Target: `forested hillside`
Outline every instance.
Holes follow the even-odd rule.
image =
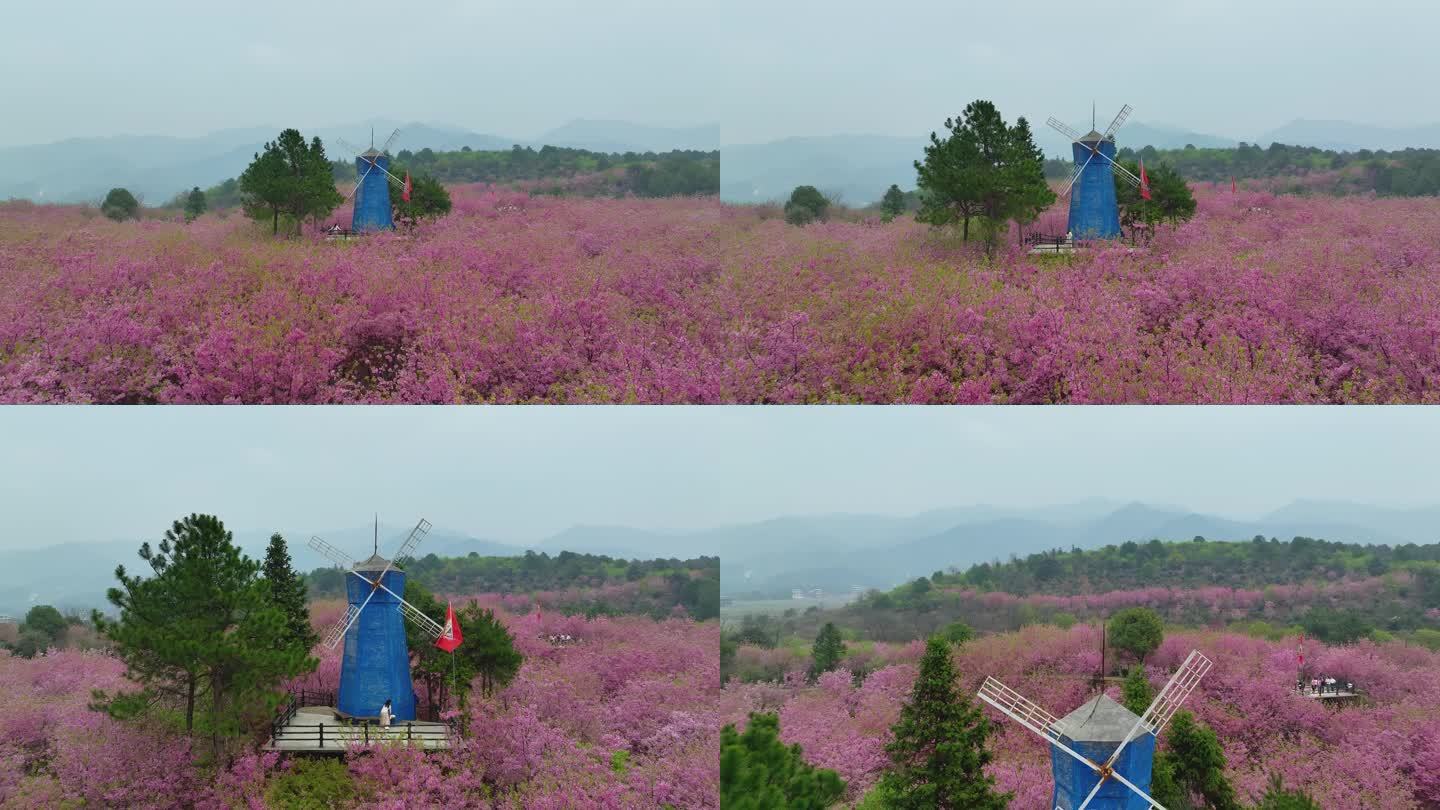
[[[429,176],[444,184],[485,183],[500,185],[526,183],[530,192],[573,196],[634,196],[652,198],[719,194],[720,153],[678,150],[665,153],[602,153],[579,149],[548,146],[537,149],[517,145],[508,150],[472,150],[467,147],[457,151],[401,150],[392,157],[390,172],[402,177],[408,171],[417,176]],[[232,208],[241,204],[238,179],[233,178],[204,190],[210,208]],[[338,184],[353,184],[357,178],[353,160],[336,159],[330,152],[332,171]],[[167,205],[179,208],[184,202],[179,196]]]
[[[1128,542],[1089,551],[1053,550],[998,564],[983,563],[957,574],[943,574],[933,579],[934,584],[959,585],[1020,595],[1037,594],[1074,595],[1159,586],[1257,588],[1269,585],[1294,584],[1359,576],[1379,576],[1399,568],[1416,568],[1415,563],[1440,562],[1440,544],[1390,546],[1351,544],[1299,537],[1287,542],[1258,536],[1245,543],[1208,542],[1198,537],[1189,542]]]
[[[1267,179],[1276,181],[1276,192],[1345,194],[1373,192],[1381,196],[1411,197],[1440,195],[1440,150],[1427,149],[1339,151],[1274,143],[1267,147],[1242,143],[1236,147],[1163,149],[1147,146],[1139,150],[1128,147],[1120,148],[1117,157],[1122,161],[1143,159],[1148,167],[1169,165],[1189,180],[1227,183],[1232,179]],[[1075,168],[1069,160],[1046,160],[1046,175],[1052,179],[1068,178]]]
[[[683,605],[690,616],[700,621],[719,615],[719,559],[715,557],[626,561],[605,556],[564,551],[555,556],[531,551],[522,556],[489,556],[441,557],[431,554],[410,562],[405,568],[407,576],[437,594],[497,593],[535,596],[537,603],[547,603],[552,609],[588,614],[667,613],[674,604]],[[319,568],[305,577],[311,598],[343,596],[345,572],[338,568]]]

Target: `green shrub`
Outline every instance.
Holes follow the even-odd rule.
[[[289,810],[324,810],[349,804],[354,798],[356,791],[354,782],[343,762],[339,759],[326,758],[322,759],[296,759],[290,770],[271,779],[266,794],[267,806]]]

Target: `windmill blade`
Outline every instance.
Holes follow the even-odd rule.
[[[1111,775],[1139,796],[1148,802],[1152,810],[1168,810],[1155,800],[1149,795],[1119,773],[1112,771]]]
[[[1085,810],[1104,785],[1107,776],[1102,772],[1100,779],[1098,779],[1092,789],[1081,803],[1076,810]]]
[[[1104,134],[1106,138],[1111,138],[1125,122],[1133,111],[1133,109],[1130,105],[1126,104],[1122,108],[1105,132]]]
[[[356,182],[350,193],[343,198],[342,202],[349,201],[358,191],[361,185],[370,172],[377,166],[377,162],[371,161],[365,171]]]
[[[1033,732],[1053,742],[1060,738],[1059,719],[1029,699],[992,677],[988,677],[978,691],[978,697]]]
[[[401,130],[396,128],[383,144],[379,151],[383,153],[388,153],[390,148],[399,137]]]
[[[1081,167],[1075,172],[1070,181],[1062,192],[1061,197],[1068,196],[1072,188],[1083,173],[1085,169],[1092,160],[1097,152],[1092,151],[1091,155]]]
[[[345,615],[330,628],[323,641],[327,648],[333,649],[344,636],[350,625],[359,614],[360,610],[356,605],[350,605]]]
[[[353,156],[359,156],[366,150],[359,148],[342,138],[336,137],[334,143]]]
[[[1158,735],[1164,727],[1194,690],[1200,680],[1213,666],[1213,662],[1197,650],[1192,650],[1185,661],[1155,699],[1140,720],[1151,733]]]
[[[354,561],[346,553],[317,536],[313,536],[308,544],[310,548],[321,553],[338,565],[348,569],[354,567]]]
[[[1151,810],[1167,810],[1164,806],[1159,803],[1133,783],[1118,772],[1119,771],[1102,772],[1102,776],[1076,810],[1085,810],[1104,785],[1106,778],[1112,776],[1146,801]]]
[[[1101,153],[1097,153],[1109,161],[1113,169],[1118,170],[1122,178],[1133,186],[1138,187],[1142,185],[1142,181],[1117,161],[1107,155]]]
[[[325,640],[328,647],[333,649],[345,635],[351,626],[358,618],[364,608],[373,597],[377,591],[373,589],[359,607],[351,605],[345,616],[332,628]]]
[[[420,543],[428,533],[432,526],[430,522],[422,518],[399,549],[391,564],[403,567],[413,556],[414,552]]]
[[[436,622],[423,612],[387,586],[382,582],[377,582],[374,586],[384,590],[397,600],[403,615],[410,619],[433,637],[437,638],[444,633],[444,626]]]
[[[1192,692],[1199,681],[1214,664],[1197,650],[1192,650],[1181,666],[1139,719],[1105,763],[1107,769],[1113,765],[1125,747],[1142,729],[1158,737],[1159,733]]]
[[[1052,116],[1046,121],[1047,125],[1064,135],[1074,142],[1080,142],[1082,137],[1080,133]]]
[[[438,623],[414,606],[398,596],[396,597],[400,604],[400,609],[403,615],[432,637],[437,638],[444,634],[444,626]]]
[[[1060,741],[1059,720],[1035,703],[992,677],[988,677],[978,692],[980,699],[1043,738],[1047,743],[1059,748],[1093,770],[1100,772],[1101,766]]]

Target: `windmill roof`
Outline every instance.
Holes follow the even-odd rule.
[[[376,553],[369,558],[365,560],[358,562],[354,565],[354,570],[359,571],[377,571],[384,570],[391,562]]]
[[[1081,142],[1090,142],[1104,140],[1105,136],[1097,131],[1092,129],[1089,133],[1080,138]]]
[[[374,157],[382,155],[383,153],[372,146],[372,147],[361,153],[361,157]]]
[[[1072,740],[1087,742],[1121,742],[1140,718],[1132,712],[1106,695],[1101,694],[1087,702],[1063,718],[1059,724],[1061,733]]]

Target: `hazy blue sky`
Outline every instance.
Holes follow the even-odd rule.
[[[426,515],[438,528],[522,544],[578,523],[621,524],[649,528],[697,528],[792,514],[847,512],[909,513],[964,504],[1047,505],[1094,496],[1180,505],[1234,517],[1254,516],[1298,498],[1344,499],[1381,505],[1430,505],[1440,501],[1434,468],[1440,453],[1440,408],[1190,407],[1104,408],[784,408],[780,407],[266,408],[11,407],[0,409],[0,548],[152,536],[190,511],[214,512],[237,530],[319,531],[367,524],[372,510],[396,526]]]
[[[711,92],[715,60],[707,48],[718,0],[421,0],[405,3],[374,0],[253,0],[243,3],[143,0],[113,3],[84,0],[6,3],[4,48],[0,48],[1,145],[47,142],[74,136],[126,134],[201,134],[218,129],[262,125],[330,126],[378,117],[451,123],[491,134],[527,138],[576,118],[612,118],[657,125],[690,125],[717,121]]]
[[[1007,118],[1024,114],[1038,127],[1052,114],[1075,124],[1089,123],[1092,98],[1107,122],[1125,102],[1136,107],[1135,120],[1247,140],[1296,118],[1349,120],[1380,125],[1436,123],[1440,117],[1421,89],[1440,71],[1440,49],[1433,45],[1440,22],[1440,5],[1427,0],[1377,0],[1360,5],[1333,0],[1206,0],[1202,2],[1156,2],[1152,0],[1005,0],[1001,2],[955,2],[951,0],[725,0],[718,38],[726,61],[720,74],[722,137],[726,143],[754,143],[786,136],[842,133],[925,134],[976,98],[994,99]]]

